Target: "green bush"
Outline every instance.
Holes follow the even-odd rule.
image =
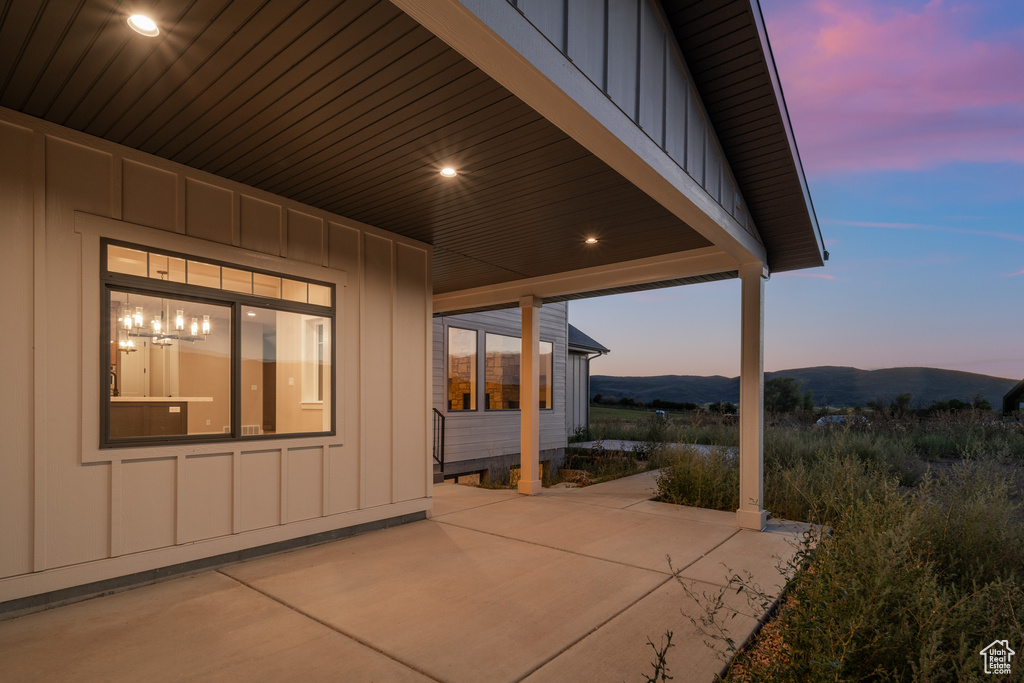
[[[765,435],[764,504],[775,517],[816,522],[830,531],[804,548],[805,570],[797,573],[777,614],[751,647],[734,660],[727,681],[836,681],[859,680],[930,681],[982,680],[980,649],[996,638],[1011,638],[1011,648],[1024,653],[1024,483],[1019,480],[1022,436],[1019,425],[1002,424],[968,415],[953,415],[936,421],[893,420],[864,428],[767,428]],[[738,460],[733,449],[715,448],[707,454],[693,447],[669,451],[657,488],[662,501],[728,510],[738,508]],[[927,466],[920,458],[943,459],[956,453],[958,461]],[[1014,671],[1020,677],[1024,664],[1015,663]],[[715,640],[714,631],[702,634]]]
[[[736,510],[739,503],[739,483],[738,460],[734,452],[720,447],[713,448],[707,454],[693,447],[676,447],[666,454],[667,463],[663,468],[657,483],[659,499],[665,502],[689,506],[725,510]]]
[[[863,497],[854,494],[831,514],[832,534],[821,537],[809,566],[794,579],[772,626],[776,635],[772,653],[754,653],[758,646],[736,658],[727,681],[816,681],[855,680],[950,681],[980,678],[982,661],[977,652],[997,637],[1009,637],[1014,650],[1024,645],[1024,586],[1021,582],[1021,539],[1024,535],[1018,506],[1009,497],[1007,488],[993,487],[992,472],[968,468],[927,480],[918,495],[906,496],[892,481]],[[993,536],[991,526],[996,523],[1005,523],[1000,536]]]

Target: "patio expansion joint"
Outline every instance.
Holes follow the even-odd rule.
[[[220,568],[214,571],[248,589],[263,596],[304,617],[363,646],[376,653],[429,679],[438,683],[444,682],[421,669],[399,658],[328,622],[317,617],[286,601],[243,580],[225,573]]]
[[[658,583],[649,590],[643,593],[634,600],[620,610],[616,612],[590,630],[568,644],[562,649],[540,662],[534,667],[524,674],[519,680],[524,680],[539,670],[552,661],[561,656],[580,643],[599,631],[616,618],[635,606],[650,595],[664,586],[674,578],[670,575]]]
[[[480,505],[473,505],[469,507],[461,508],[437,515],[432,515],[427,519],[435,520],[447,516],[458,513],[508,502],[518,500],[518,498],[503,498],[501,499],[479,504]]]
[[[505,535],[500,533],[478,529],[473,527],[433,518],[435,523],[444,524],[465,530],[489,535],[494,537],[544,548],[577,556],[641,570],[658,574],[667,574],[671,576],[671,572],[664,572],[647,567],[571,550],[553,545],[546,544]],[[735,529],[733,532],[706,552],[681,568],[676,570],[676,574],[683,571],[710,554],[719,547],[738,533],[740,529]],[[632,511],[638,514],[648,514],[643,512]]]
[[[522,543],[577,556],[641,570],[658,574],[665,573],[641,566],[575,551],[555,546],[513,537],[490,531],[487,531],[447,521],[439,520],[433,520],[440,524],[444,524],[465,530],[488,535],[519,543]]]
[[[731,539],[740,533],[741,529],[737,528],[728,536],[714,546],[705,553],[681,567],[674,570],[674,577],[681,579],[687,579],[693,582],[699,582],[720,588],[728,588],[728,583],[721,583],[705,578],[687,577],[682,575],[682,573],[703,559],[709,557],[712,553]]]
[[[583,641],[595,634],[615,619],[629,610],[646,598],[672,581],[687,577],[680,576],[681,572],[687,569],[707,556],[741,531],[737,528],[733,533],[706,552],[680,568],[676,569],[675,574],[671,574],[629,604],[610,616],[592,629],[567,645],[563,649],[544,660],[518,680],[524,680]],[[781,594],[761,619],[767,620],[768,616],[772,613],[781,599]],[[699,581],[716,587],[725,588],[726,586],[702,579],[689,579],[693,581]],[[610,562],[615,562],[604,558],[595,558]],[[577,553],[572,553],[586,557],[590,556]],[[759,619],[759,624],[764,624],[763,620]]]

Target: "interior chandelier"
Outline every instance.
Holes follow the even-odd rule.
[[[129,354],[136,350],[135,340],[140,338],[149,339],[152,344],[159,346],[169,346],[175,341],[206,341],[212,332],[209,314],[203,314],[201,320],[196,316],[190,316],[190,323],[186,331],[186,317],[184,309],[176,309],[172,320],[169,308],[165,300],[161,298],[160,310],[154,313],[147,324],[147,314],[143,306],[135,306],[133,312],[129,300],[124,303],[118,320],[119,329],[118,338],[118,349]],[[166,271],[158,271],[162,279],[166,278]]]

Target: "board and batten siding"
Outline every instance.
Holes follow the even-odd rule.
[[[446,415],[445,432],[445,459],[447,463],[520,453],[520,410],[486,411],[483,407],[484,359],[484,335],[488,332],[521,338],[521,310],[516,308],[433,318],[433,369],[434,383],[433,406]],[[567,344],[567,302],[543,304],[540,310],[540,339],[553,343],[552,409],[540,411],[540,447],[542,451],[566,447],[565,426],[565,388]],[[449,327],[476,330],[478,335],[477,379],[478,383],[478,409],[474,411],[447,411],[447,331]]]
[[[659,4],[651,0],[507,0],[541,33],[673,160],[684,170],[750,234],[758,237],[744,200],[710,123],[705,109]]]
[[[424,511],[431,507],[430,432],[431,251],[430,246],[27,116],[0,108],[0,276],[9,324],[2,338],[2,456],[0,460],[0,602],[314,534]],[[99,240],[103,236],[337,283],[336,436],[99,450]]]

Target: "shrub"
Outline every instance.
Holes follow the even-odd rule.
[[[713,447],[706,453],[691,446],[673,448],[667,455],[668,461],[657,481],[659,500],[681,505],[724,510],[736,510],[739,503],[739,482],[738,459],[734,453],[721,447]]]
[[[991,480],[983,472],[966,470],[925,482],[924,495],[906,496],[891,482],[861,498],[854,497],[832,514],[833,534],[820,539],[808,569],[797,575],[775,620],[775,656],[751,652],[738,657],[727,680],[818,681],[844,680],[949,681],[980,676],[982,662],[977,652],[1000,633],[1013,634],[1015,650],[1020,644],[1024,616],[1019,606],[1024,603],[1017,551],[991,558],[997,539],[973,526],[983,518],[982,509],[992,510],[996,519],[1008,521],[1007,533],[1019,539],[1024,531],[1019,520],[1014,525],[1016,506],[1001,492],[985,487]],[[934,503],[939,500],[969,504],[970,510],[950,525],[950,515],[937,514],[945,507]],[[971,552],[989,556],[979,564],[966,562]],[[957,547],[953,534],[967,542],[963,549]],[[936,499],[930,485],[943,489]]]

